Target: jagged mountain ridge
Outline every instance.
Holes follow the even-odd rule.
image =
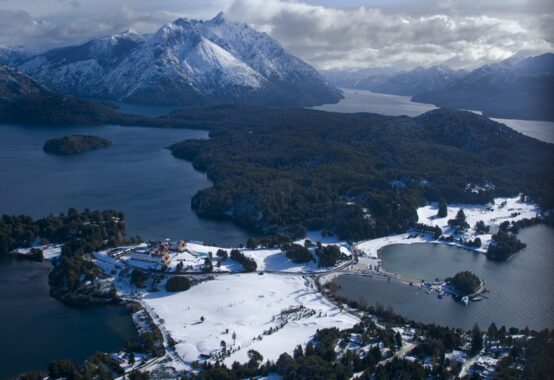
[[[55,90],[80,96],[143,103],[190,105],[200,105],[224,103],[239,103],[278,106],[304,106],[334,102],[340,99],[341,93],[333,87],[312,67],[289,53],[265,33],[258,32],[247,25],[228,21],[222,13],[209,21],[201,21],[182,18],[165,25],[152,35],[142,35],[131,31],[100,39],[90,41],[82,45],[55,49],[34,57],[19,66],[38,81]]]

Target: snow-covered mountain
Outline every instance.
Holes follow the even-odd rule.
[[[25,74],[10,66],[0,63],[0,103],[7,101],[11,101],[23,98],[26,98],[38,96],[45,96],[50,94],[50,91],[37,83]]]
[[[431,103],[441,107],[480,110],[493,117],[512,118],[538,120],[554,120],[554,68],[554,54],[548,53],[539,56],[524,58],[516,56],[497,63],[482,66],[472,71],[443,87],[418,94],[413,97],[414,101]]]
[[[85,97],[109,99],[140,103],[195,105],[226,103],[239,103],[278,106],[304,106],[335,102],[341,98],[340,92],[329,84],[314,68],[286,51],[282,46],[266,34],[258,32],[245,24],[229,22],[222,13],[207,22],[182,18],[165,25],[152,35],[142,35],[132,31],[90,41],[82,45],[55,49],[34,57],[19,66],[38,81],[55,90]]]
[[[399,72],[393,69],[366,69],[351,71],[330,71],[323,73],[332,83],[340,87],[344,87],[367,90],[375,92],[399,95],[413,96],[420,93],[438,89],[443,87],[456,80],[467,73],[462,70],[455,70],[443,65],[438,65],[427,68],[419,67],[409,71]]]
[[[6,47],[0,46],[0,63],[12,66],[16,65],[28,59],[34,55],[33,53],[27,50],[22,47]]]
[[[372,90],[376,92],[398,95],[402,95],[413,96],[423,92],[432,91],[444,87],[465,75],[467,73],[462,70],[455,70],[443,65],[438,65],[427,68],[419,67],[407,72],[396,74],[379,85],[375,86]]]
[[[433,66],[429,68],[417,68],[407,72],[393,73],[371,70],[337,71],[325,72],[326,76],[332,84],[339,86],[397,95],[411,96],[413,101],[433,104],[440,107],[479,110],[492,117],[538,120],[554,120],[554,54],[548,53],[533,57],[523,57],[517,55],[499,62],[485,65],[468,72],[463,70],[455,70],[443,65]]]
[[[321,72],[330,83],[340,88],[361,89],[370,90],[381,84],[394,75],[398,74],[399,70],[393,68],[383,67],[379,67],[375,68],[351,69],[348,70],[340,69],[322,70]]]

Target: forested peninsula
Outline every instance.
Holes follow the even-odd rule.
[[[401,116],[397,117],[366,113],[350,114],[323,112],[305,109],[276,109],[229,106],[172,112],[167,118],[193,127],[210,129],[210,140],[187,140],[169,147],[175,156],[191,161],[195,168],[205,172],[215,185],[197,193],[192,200],[192,207],[199,215],[213,217],[229,217],[241,224],[271,233],[301,236],[308,230],[321,229],[336,232],[341,239],[360,240],[402,232],[417,222],[416,209],[427,201],[437,201],[443,196],[448,202],[486,203],[499,196],[512,196],[522,192],[545,208],[554,206],[554,165],[554,146],[532,139],[488,118],[465,111],[434,110],[413,118]]]

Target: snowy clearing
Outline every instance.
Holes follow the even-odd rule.
[[[49,245],[36,246],[29,248],[18,248],[12,252],[21,255],[28,255],[31,253],[31,249],[36,248],[41,249],[45,260],[51,260],[56,258],[60,256],[61,252],[62,244],[53,244]]]
[[[219,276],[212,280],[201,283],[184,292],[177,293],[157,292],[144,296],[143,301],[154,311],[157,321],[163,320],[163,325],[177,342],[176,350],[180,357],[187,363],[208,358],[224,358],[225,364],[230,364],[234,361],[246,362],[248,350],[253,349],[261,353],[265,359],[276,360],[283,351],[291,353],[297,345],[306,343],[315,333],[317,329],[335,327],[342,329],[351,327],[358,322],[356,318],[339,309],[319,294],[312,280],[297,275],[257,274],[252,273],[229,276]],[[222,341],[230,355],[222,355]]]
[[[429,205],[422,207],[417,210],[419,223],[430,225],[436,225],[440,227],[444,234],[451,234],[454,232],[448,225],[448,220],[454,218],[459,210],[463,209],[467,222],[471,228],[463,234],[464,240],[471,240],[479,237],[482,242],[482,247],[479,251],[485,252],[491,240],[493,234],[498,230],[498,226],[503,222],[508,221],[515,221],[534,218],[540,213],[540,208],[537,204],[529,202],[522,202],[518,196],[513,198],[496,198],[494,202],[486,205],[457,204],[448,206],[448,215],[444,218],[437,218],[438,206],[437,202]],[[487,225],[491,226],[491,233],[478,235],[475,232],[474,226],[478,221],[482,221]]]
[[[226,248],[206,245],[198,243],[188,242],[184,252],[177,252],[171,251],[169,254],[171,261],[168,266],[171,272],[175,271],[178,264],[182,263],[183,271],[202,273],[205,259],[211,254],[214,263],[213,270],[214,273],[239,273],[243,272],[243,266],[229,257],[221,262],[219,266],[217,264],[219,260],[216,254],[218,250],[226,251],[229,256],[232,249],[238,249],[247,257],[255,261],[257,265],[257,271],[301,273],[322,272],[328,271],[333,268],[327,267],[319,267],[316,261],[318,259],[314,253],[314,261],[306,263],[295,263],[286,257],[286,255],[280,248],[262,249]],[[148,270],[160,270],[163,266],[158,263],[147,262],[134,259],[127,255],[121,257],[121,259],[131,266]],[[343,254],[349,257],[353,254],[343,241],[335,244],[325,243],[322,246],[333,245],[337,245]],[[304,240],[294,242],[298,244],[304,244]]]
[[[456,233],[448,224],[448,220],[454,218],[459,210],[463,209],[467,222],[471,227],[462,235],[456,235],[467,241],[472,240],[479,236],[482,242],[482,247],[473,250],[485,253],[491,241],[493,232],[494,234],[501,223],[507,221],[515,221],[534,218],[540,213],[540,207],[536,204],[529,202],[522,202],[518,196],[513,198],[496,198],[493,204],[482,205],[460,204],[449,205],[447,217],[441,218],[437,217],[438,209],[438,203],[433,203],[417,209],[418,222],[432,226],[439,226],[445,235],[450,235]],[[355,247],[365,256],[377,259],[379,250],[387,245],[398,244],[429,243],[437,243],[462,246],[458,243],[435,240],[431,234],[422,234],[407,233],[359,242]],[[491,227],[491,233],[476,235],[474,227],[479,220]]]

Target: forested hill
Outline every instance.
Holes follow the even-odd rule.
[[[494,196],[509,195],[525,192],[546,207],[553,207],[554,146],[527,137],[487,118],[465,111],[434,110],[415,118],[386,116],[374,114],[341,114],[302,109],[274,109],[222,106],[211,108],[173,112],[165,122],[177,125],[210,129],[211,140],[187,140],[170,147],[175,156],[192,161],[195,168],[206,171],[215,186],[201,191],[193,198],[192,206],[201,216],[229,216],[240,223],[269,232],[301,233],[304,228],[334,230],[344,238],[358,239],[403,231],[416,220],[416,208],[426,200],[436,200],[443,195],[450,202],[486,202]]]
[[[127,125],[139,122],[146,123],[143,117],[138,116],[121,114],[114,107],[104,103],[79,99],[75,97],[56,93],[41,85],[25,74],[10,66],[0,64],[0,123],[6,123],[60,125],[85,124],[118,123]]]

